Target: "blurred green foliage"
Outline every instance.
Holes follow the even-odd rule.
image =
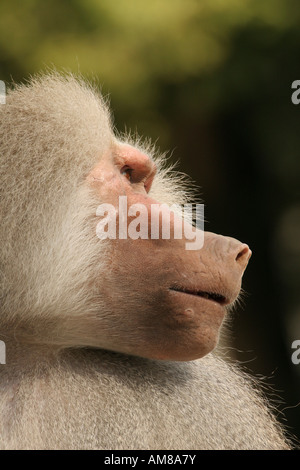
[[[272,73],[272,58],[268,53],[287,32],[298,29],[300,12],[296,0],[274,0],[270,1],[248,0],[241,2],[234,0],[155,0],[151,1],[139,0],[24,0],[12,0],[0,2],[0,70],[2,79],[21,79],[52,64],[59,69],[64,68],[90,76],[98,77],[106,92],[110,92],[117,103],[122,117],[125,107],[127,124],[136,126],[135,114],[142,120],[142,129],[157,121],[163,135],[168,135],[168,125],[161,121],[160,107],[165,104],[166,86],[177,88],[175,107],[199,113],[199,106],[205,112],[232,105],[232,101],[241,100],[245,94],[256,96],[257,83]],[[241,60],[232,60],[238,51]],[[181,86],[189,80],[189,87]],[[271,84],[265,82],[265,89]]]
[[[188,172],[201,187],[206,204],[207,229],[231,235],[248,242],[255,253],[245,276],[245,289],[249,293],[244,311],[233,320],[231,342],[237,349],[252,352],[241,357],[252,371],[269,375],[276,370],[271,381],[290,408],[299,403],[300,368],[291,363],[291,341],[300,338],[300,223],[300,160],[299,117],[300,108],[291,103],[291,83],[300,77],[300,7],[296,0],[25,0],[1,0],[0,5],[0,79],[7,82],[24,80],[30,75],[52,67],[77,73],[96,81],[110,97],[117,128],[122,131],[126,127],[155,139],[163,150],[174,149],[174,159],[181,158],[180,169]],[[285,411],[288,422],[294,432],[300,436],[300,407]]]

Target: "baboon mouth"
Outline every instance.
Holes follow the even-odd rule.
[[[219,303],[220,305],[224,305],[228,304],[228,302],[226,298],[222,295],[218,293],[202,291],[200,290],[193,290],[185,288],[179,287],[170,287],[169,290],[186,294],[200,297]]]

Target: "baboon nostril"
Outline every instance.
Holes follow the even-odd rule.
[[[248,245],[244,244],[240,247],[240,248],[237,255],[235,259],[236,262],[246,267],[247,264],[252,254],[251,250],[249,249]]]

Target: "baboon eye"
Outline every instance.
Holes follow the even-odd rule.
[[[132,181],[132,175],[133,169],[126,165],[123,168],[122,166],[121,172],[120,170],[122,176],[123,174],[131,183]]]

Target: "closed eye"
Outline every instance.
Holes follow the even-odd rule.
[[[125,176],[126,178],[127,179],[128,179],[131,184],[132,182],[132,175],[133,169],[126,165],[122,167],[120,171],[121,175]]]
[[[156,167],[154,164],[153,167],[152,171],[149,175],[149,172],[141,171],[141,169],[137,169],[133,168],[128,165],[124,165],[120,170],[120,174],[126,178],[129,182],[131,184],[143,184],[145,191],[148,193],[151,187],[154,178],[156,173]]]

